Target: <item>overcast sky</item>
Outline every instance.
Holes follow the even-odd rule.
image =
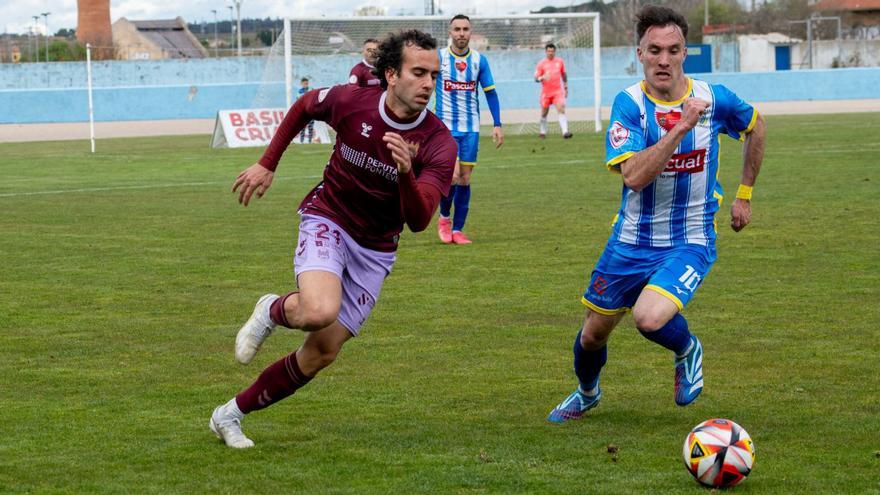
[[[402,12],[418,15],[423,14],[424,0],[243,0],[241,11],[242,18],[256,18],[294,16],[351,15],[359,7],[373,5],[385,6],[387,15],[396,15]],[[111,0],[111,22],[123,17],[133,20],[172,18],[181,16],[188,22],[214,21],[211,10],[217,9],[219,20],[229,19],[231,0],[186,0],[178,3],[165,0]],[[0,0],[0,33],[25,33],[35,24],[32,16],[50,12],[48,19],[49,30],[52,34],[63,28],[75,28],[77,21],[76,0]],[[466,11],[486,15],[524,13],[547,5],[566,6],[576,2],[561,0],[440,0],[440,7],[446,15]],[[44,19],[39,17],[39,28],[43,31]]]

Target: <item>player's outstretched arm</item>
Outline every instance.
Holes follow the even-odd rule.
[[[623,176],[624,184],[629,188],[637,192],[653,182],[664,169],[668,161],[681,141],[696,125],[703,114],[709,106],[709,102],[696,98],[689,98],[684,101],[682,117],[679,122],[655,144],[643,150],[621,163],[620,169]]]
[[[734,231],[738,232],[745,228],[750,222],[751,216],[751,190],[754,185],[762,165],[765,147],[766,129],[763,117],[758,113],[753,130],[745,135],[744,152],[743,151],[744,161],[741,181],[734,201],[731,208],[731,226]]]
[[[274,172],[283,154],[296,134],[303,130],[313,118],[321,116],[314,115],[308,110],[307,105],[314,105],[319,90],[312,90],[301,96],[294,104],[288,112],[259,161],[246,169],[239,174],[233,184],[232,191],[239,193],[239,203],[245,206],[249,204],[251,198],[255,192],[258,198],[262,197],[270,186],[274,177]]]
[[[270,186],[274,177],[274,173],[259,163],[255,163],[240,173],[237,177],[232,188],[232,192],[238,191],[240,204],[247,206],[253,194],[256,194],[258,198],[262,197]]]

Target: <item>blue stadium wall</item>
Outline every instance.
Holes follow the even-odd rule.
[[[264,74],[265,60],[261,58],[147,61],[107,61],[93,63],[94,109],[97,121],[213,118],[219,109],[253,108],[259,88],[274,89],[274,97],[260,100],[259,106],[279,107],[284,105],[283,84],[277,77]],[[0,64],[0,124],[21,123],[80,122],[88,119],[85,64],[80,62],[63,63]],[[864,68],[756,73],[737,73],[730,47],[716,46],[712,73],[698,75],[703,79],[728,86],[746,100],[754,102],[877,98],[880,85],[880,68]],[[537,107],[539,87],[531,78],[534,66],[543,55],[541,51],[506,51],[488,53],[503,108],[524,109]],[[602,49],[602,105],[610,105],[618,91],[640,80],[640,70],[630,47]],[[294,58],[295,90],[300,77],[308,76],[314,88],[344,82],[350,69],[360,58],[352,56],[314,56]],[[564,53],[570,77],[569,107],[587,107],[593,104],[592,78],[586,76],[592,67],[592,52],[587,49]]]

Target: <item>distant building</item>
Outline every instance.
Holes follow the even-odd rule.
[[[386,13],[386,9],[383,7],[369,6],[362,6],[354,11],[354,15],[359,17],[370,16],[384,16]]]
[[[708,24],[702,26],[701,30],[703,36],[702,43],[717,43],[735,41],[739,35],[748,33],[748,26],[741,24]]]
[[[208,58],[208,52],[188,29],[185,21],[179,17],[175,19],[163,20],[131,21],[123,17],[112,24],[113,41],[116,51],[116,58],[122,60],[153,60],[175,58]]]
[[[874,26],[880,25],[880,0],[821,0],[811,6],[811,10],[827,15],[832,14],[841,16],[844,29]]]

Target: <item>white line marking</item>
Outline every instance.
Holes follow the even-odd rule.
[[[50,195],[76,193],[101,192],[126,190],[158,189],[180,187],[192,187],[212,185],[221,185],[225,184],[231,187],[232,181],[208,181],[204,182],[193,182],[166,184],[149,184],[122,186],[115,186],[57,190],[8,193],[0,193],[0,198],[32,196],[41,195]],[[283,180],[306,179],[318,179],[322,176],[299,176],[297,177],[286,177],[275,179],[275,181]]]

